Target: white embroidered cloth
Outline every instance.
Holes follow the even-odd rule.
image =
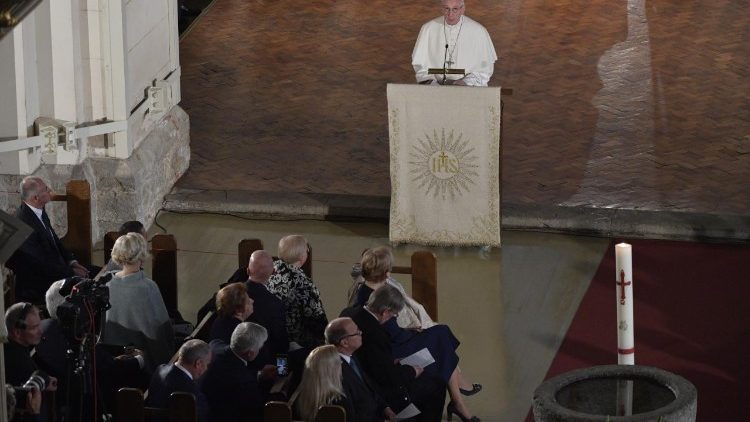
[[[410,243],[440,246],[500,246],[500,88],[408,85],[388,84],[387,91],[389,119],[391,180],[390,239],[392,243]]]

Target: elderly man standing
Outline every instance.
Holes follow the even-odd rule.
[[[197,383],[199,378],[205,373],[211,360],[211,350],[208,344],[201,340],[193,339],[184,343],[178,351],[178,360],[173,364],[162,364],[153,375],[148,391],[147,405],[154,407],[164,408],[168,407],[168,399],[173,392],[181,392],[192,393],[196,400],[196,413],[199,421],[204,422],[208,420],[208,406],[205,397],[198,387]]]
[[[362,333],[352,319],[347,317],[335,318],[325,329],[326,342],[336,347],[341,358],[343,385],[346,395],[353,403],[355,414],[350,420],[365,422],[383,421],[384,417],[387,421],[396,421],[396,415],[378,393],[374,383],[362,369],[353,355],[362,345]]]
[[[465,9],[464,0],[441,0],[442,15],[424,24],[421,29],[412,54],[412,64],[416,73],[417,82],[424,84],[450,84],[474,86],[487,86],[494,70],[494,66],[497,56],[491,39],[486,29],[479,23],[464,15]],[[446,75],[428,75],[428,68],[464,69],[467,75]]]
[[[248,367],[248,363],[254,360],[267,339],[267,332],[265,328],[257,324],[249,322],[245,322],[238,325],[232,334],[230,345],[217,352],[215,357],[203,378],[201,387],[207,398],[209,406],[209,420],[213,422],[239,422],[247,420],[262,420],[262,411],[265,399],[258,385],[258,374]]]
[[[43,304],[45,292],[54,281],[77,275],[83,277],[89,277],[89,270],[77,262],[72,254],[65,248],[53,229],[48,216],[45,210],[45,206],[51,199],[52,192],[41,178],[30,176],[24,178],[20,185],[20,193],[23,201],[14,215],[34,230],[8,261],[7,266],[16,273],[16,299],[31,302],[35,304]]]

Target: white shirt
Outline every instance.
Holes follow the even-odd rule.
[[[340,357],[345,360],[347,364],[350,364],[351,360],[351,356],[343,354],[344,353],[339,352]]]
[[[443,75],[427,75],[428,68],[441,68],[464,69],[466,73],[464,81],[468,86],[486,86],[494,71],[494,66],[497,56],[491,39],[488,32],[481,24],[466,16],[462,16],[456,25],[448,25],[442,16],[423,24],[421,29],[412,54],[412,64],[416,74],[417,83],[429,80],[441,80]],[[447,79],[460,79],[463,75],[448,75]],[[449,61],[453,63],[444,63]]]
[[[25,202],[24,202],[34,213],[37,217],[44,227],[46,227],[49,232],[50,228],[51,227],[47,227],[42,218],[42,215],[44,210],[42,209],[37,208]]]
[[[185,373],[192,381],[193,377],[192,374],[186,369],[180,365],[178,364],[180,363],[175,363],[175,366]]]

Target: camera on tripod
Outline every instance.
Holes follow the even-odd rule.
[[[78,277],[71,277],[66,279],[60,291],[61,295],[66,296],[65,302],[57,307],[57,316],[64,334],[72,344],[80,343],[86,335],[97,333],[100,327],[102,313],[111,308],[109,300],[109,289],[106,284],[111,280],[112,274],[107,275],[98,280],[94,280]]]

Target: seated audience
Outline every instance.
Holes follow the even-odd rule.
[[[375,290],[364,307],[347,308],[341,315],[351,317],[362,332],[362,346],[353,354],[364,370],[375,382],[389,405],[395,411],[400,411],[411,402],[422,412],[416,417],[416,421],[440,421],[445,397],[445,382],[441,378],[425,372],[423,368],[394,363],[393,347],[388,333],[382,326],[398,314],[404,307],[405,299],[398,289],[387,285]]]
[[[423,307],[404,293],[403,287],[389,277],[394,262],[390,248],[384,247],[377,247],[364,252],[362,257],[361,268],[364,281],[356,291],[356,304],[361,306],[366,303],[373,291],[387,285],[397,288],[407,301],[403,311],[399,313],[398,318],[394,318],[383,325],[390,336],[393,348],[394,358],[406,357],[426,347],[437,361],[424,369],[443,379],[447,384],[451,400],[449,411],[458,415],[464,420],[478,420],[478,418],[473,418],[461,395],[472,395],[481,389],[481,385],[475,384],[469,388],[457,365],[459,359],[455,351],[459,343],[448,326],[435,324],[424,311]],[[400,326],[399,321],[411,328],[417,325],[416,329],[405,329]],[[407,320],[400,320],[401,314],[410,315]],[[462,384],[468,388],[463,390]]]
[[[249,420],[262,420],[262,411],[266,400],[258,385],[258,373],[248,367],[249,362],[253,361],[267,338],[267,330],[256,323],[244,322],[237,326],[231,336],[230,345],[217,351],[210,365],[203,378],[201,388],[206,396],[209,407],[209,422],[239,422]]]
[[[133,346],[144,351],[148,368],[151,372],[157,365],[168,362],[174,350],[174,332],[163,300],[156,283],[145,276],[142,269],[143,263],[148,256],[147,244],[142,235],[135,233],[129,233],[117,239],[112,251],[112,259],[124,268],[120,271],[116,272],[109,284],[111,308],[106,313],[101,342],[105,344],[123,346]]]
[[[364,421],[355,416],[352,400],[345,395],[342,383],[342,373],[339,355],[334,346],[330,345],[324,345],[316,348],[310,353],[306,360],[302,379],[293,399],[295,417],[307,421],[314,421],[319,408],[324,405],[339,405],[345,409],[347,422]]]
[[[318,289],[310,278],[302,271],[301,267],[308,258],[308,247],[306,239],[299,235],[289,235],[279,240],[278,251],[279,259],[274,262],[275,273],[270,279],[267,285],[268,290],[281,299],[286,308],[286,321],[289,340],[302,347],[312,348],[324,343],[323,332],[328,323]]]
[[[218,340],[225,345],[229,344],[233,331],[238,325],[246,320],[253,312],[253,305],[254,301],[248,296],[246,286],[241,283],[232,283],[218,291],[216,296],[217,318],[215,319],[211,328],[210,337],[211,340]]]
[[[198,381],[207,369],[211,361],[211,351],[209,345],[201,340],[193,339],[184,343],[177,352],[177,361],[172,364],[161,365],[153,375],[148,390],[147,406],[162,408],[167,408],[170,395],[175,392],[184,392],[194,394],[196,403],[196,414],[199,422],[206,422],[208,418],[208,405],[205,396],[198,386]],[[156,419],[152,418],[152,422],[160,420],[166,420],[166,418]]]
[[[44,295],[51,283],[57,280],[76,275],[82,277],[89,277],[89,269],[81,265],[65,247],[55,232],[45,209],[45,205],[50,202],[53,192],[40,177],[26,176],[20,184],[20,194],[23,202],[18,208],[14,215],[34,230],[7,261],[7,267],[14,271],[16,278],[16,299],[20,301],[26,301],[39,305],[44,304]]]
[[[332,320],[325,329],[326,342],[336,347],[340,360],[342,382],[344,393],[352,403],[353,407],[347,415],[347,419],[362,422],[381,422],[385,419],[389,421],[395,421],[395,414],[381,397],[374,383],[366,373],[353,355],[362,345],[362,333],[351,318],[343,317]]]
[[[31,350],[41,341],[41,321],[38,308],[29,302],[21,302],[10,306],[5,313],[5,322],[8,333],[8,342],[3,344],[4,352],[4,372],[6,382],[14,386],[22,386],[38,368],[31,356]],[[35,421],[41,421],[46,420],[51,404],[43,401],[41,411],[34,415],[27,415],[26,420]],[[49,391],[57,391],[57,379],[50,375],[45,390]]]

